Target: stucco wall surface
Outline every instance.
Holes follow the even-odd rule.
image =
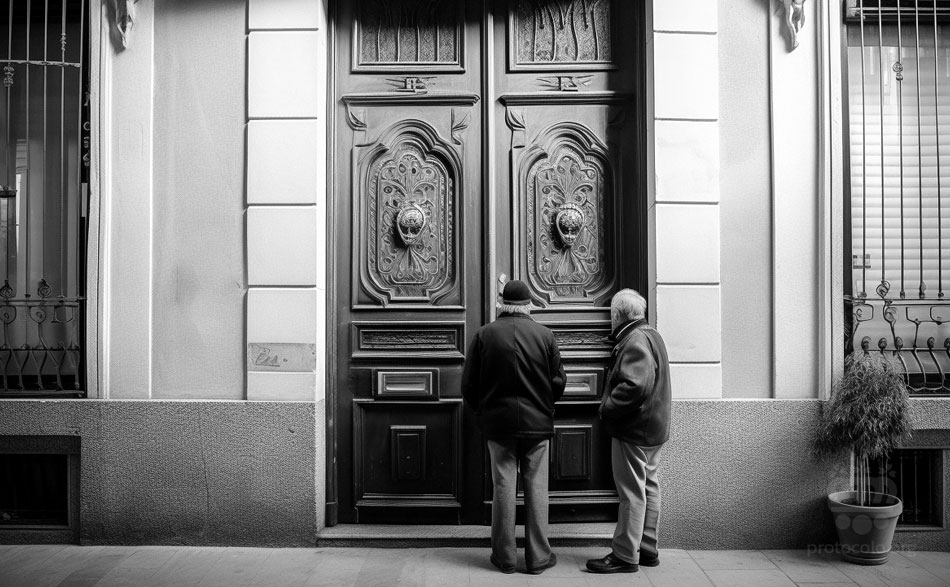
[[[154,38],[154,136],[151,345],[151,398],[244,400],[244,310],[246,288],[244,219],[245,87],[246,2],[242,0],[164,0],[155,3]]]
[[[296,546],[313,544],[317,514],[316,484],[323,485],[322,466],[315,482],[315,407],[314,403],[121,401],[54,401],[6,400],[0,403],[0,435],[76,435],[81,440],[80,517],[80,539],[82,544],[162,544]]]
[[[828,493],[848,488],[848,464],[845,458],[830,462],[815,462],[810,453],[821,403],[816,400],[719,400],[715,401],[674,401],[672,437],[665,447],[660,471],[662,495],[661,542],[671,548],[716,549],[752,549],[805,548],[811,544],[835,543],[835,529],[824,502]]]
[[[761,0],[719,0],[720,118],[720,157],[722,320],[722,348],[723,398],[764,398],[772,396],[773,349],[772,344],[772,248],[771,165],[769,41],[770,19],[775,16]]]

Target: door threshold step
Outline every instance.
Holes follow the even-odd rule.
[[[490,527],[475,525],[393,525],[371,524],[341,524],[318,531],[315,545],[325,547],[414,548],[422,547],[490,547]],[[615,523],[565,523],[549,525],[549,540],[552,546],[610,546]],[[524,527],[519,524],[515,530],[519,546],[523,545]]]

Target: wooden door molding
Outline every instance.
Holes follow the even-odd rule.
[[[464,265],[459,253],[462,246],[460,201],[466,197],[462,176],[462,161],[453,144],[443,138],[429,121],[407,117],[390,125],[371,146],[354,145],[352,161],[354,198],[359,208],[354,216],[353,250],[357,252],[358,270],[352,271],[354,278],[359,274],[359,283],[354,283],[354,309],[366,305],[387,307],[397,304],[437,307],[445,304],[459,308],[464,307],[463,293],[457,278]]]
[[[564,120],[550,125],[523,147],[513,146],[511,160],[513,184],[513,212],[518,220],[513,234],[514,266],[518,274],[526,276],[534,295],[533,303],[543,308],[566,304],[595,305],[604,306],[615,289],[619,251],[609,249],[619,247],[617,194],[623,193],[618,158],[611,155],[605,142],[590,128],[582,123]]]
[[[468,337],[494,315],[497,272],[529,282],[538,308],[533,317],[553,330],[565,361],[568,389],[556,408],[550,486],[553,521],[609,520],[615,517],[617,500],[610,470],[609,439],[597,416],[605,362],[610,353],[608,299],[619,287],[645,287],[645,233],[642,77],[641,33],[626,29],[642,25],[642,5],[614,0],[565,0],[530,14],[538,5],[520,0],[458,0],[458,33],[436,55],[434,37],[451,34],[441,15],[402,30],[376,17],[361,29],[356,12],[376,4],[335,2],[331,30],[333,129],[331,155],[331,251],[328,345],[330,370],[327,411],[327,522],[488,523],[491,489],[486,451],[472,413],[464,409],[459,388]],[[384,0],[378,6],[421,5],[418,0]],[[567,28],[554,30],[551,23],[563,16]]]

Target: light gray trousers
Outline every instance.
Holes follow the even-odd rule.
[[[520,464],[525,498],[525,561],[528,569],[540,567],[549,561],[552,553],[547,536],[548,526],[548,446],[549,440],[514,439],[503,441],[487,440],[491,459],[493,487],[491,545],[494,558],[503,566],[514,566],[516,562],[516,543],[515,538],[517,475]]]
[[[612,543],[612,549],[615,556],[628,563],[638,564],[641,553],[657,556],[657,528],[660,512],[661,496],[657,473],[662,445],[653,447],[640,447],[613,437],[612,442],[612,470],[620,501],[617,524]]]

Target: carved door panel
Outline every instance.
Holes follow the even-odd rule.
[[[340,522],[460,523],[466,509],[478,509],[481,486],[480,454],[475,451],[470,473],[465,455],[478,448],[469,439],[459,391],[466,340],[482,320],[481,200],[480,5],[423,0],[387,0],[370,2],[341,2],[336,6],[335,81],[336,124],[334,166],[335,312],[337,356],[335,390],[336,487],[331,487],[328,502],[337,501]]]
[[[555,436],[551,446],[550,488],[552,521],[615,519],[617,502],[610,466],[610,443],[597,418],[605,361],[609,354],[609,302],[613,293],[624,287],[642,288],[647,265],[639,259],[645,250],[642,176],[638,168],[641,152],[640,105],[635,98],[642,55],[638,52],[641,3],[601,0],[508,0],[495,6],[494,45],[505,49],[505,66],[496,66],[494,77],[494,188],[492,261],[495,273],[524,280],[532,290],[536,319],[554,330],[569,377],[564,399],[556,406]]]

